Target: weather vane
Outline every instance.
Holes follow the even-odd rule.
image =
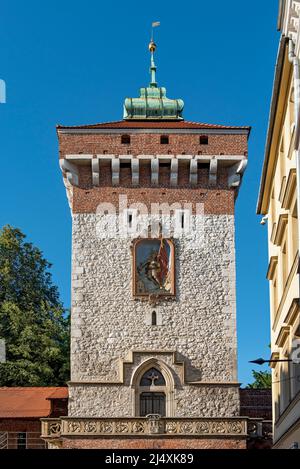
[[[153,31],[155,27],[156,27],[160,26],[160,22],[152,22],[151,35],[151,42],[154,42],[154,31]]]

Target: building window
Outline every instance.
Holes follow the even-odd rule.
[[[209,169],[210,165],[210,164],[205,162],[199,161],[198,160],[197,165],[198,169],[202,169],[200,170],[207,169],[205,170]]]
[[[206,135],[201,135],[200,138],[200,144],[203,145],[207,145],[208,143],[208,136]]]
[[[159,414],[162,416],[166,416],[166,396],[165,392],[162,392],[162,387],[166,387],[166,382],[164,377],[160,371],[156,368],[152,367],[144,373],[140,381],[140,388],[142,392],[140,394],[140,416],[145,416],[151,414]]]
[[[277,311],[278,303],[278,294],[277,277],[277,270],[276,268],[276,272],[274,276],[273,285],[273,320],[275,320]]]
[[[140,416],[142,417],[146,416],[150,414],[158,414],[162,417],[166,415],[166,398],[165,393],[161,392],[143,392],[140,396]]]
[[[280,375],[280,416],[285,410],[290,402],[290,377],[290,369],[289,362],[285,362],[281,364]],[[286,359],[286,356],[284,354],[283,359]]]
[[[292,263],[296,255],[298,248],[298,228],[297,209],[297,203],[296,201],[291,211],[291,219],[290,228],[292,232],[292,258],[291,256],[292,261]]]
[[[185,215],[183,210],[180,215],[181,217],[181,227],[183,230],[184,226],[184,223]]]
[[[123,211],[124,221],[124,228],[133,229],[137,228],[136,227],[137,218],[139,213],[138,212],[136,209],[127,209]]]
[[[181,233],[183,229],[188,229],[190,225],[190,211],[187,209],[177,209],[175,212],[175,228],[176,232]]]
[[[151,317],[151,325],[157,325],[157,316],[156,311],[153,311]]]
[[[160,143],[163,144],[169,144],[169,137],[165,135],[162,135],[160,138]]]
[[[269,216],[270,226],[272,226],[273,222],[277,221],[276,220],[276,210],[275,195],[275,191],[273,187],[271,194],[271,199],[270,203]]]
[[[159,163],[159,167],[162,168],[169,168],[170,170],[171,166],[171,161],[160,161]]]
[[[285,174],[285,149],[284,136],[283,136],[281,141],[279,154],[278,155],[278,167],[280,182],[281,184],[281,181]]]
[[[21,432],[17,434],[17,449],[25,449],[27,448],[26,437],[26,432]]]
[[[131,162],[126,162],[122,161],[124,162],[120,162],[120,168],[132,169],[131,168]]]
[[[294,106],[294,87],[291,92],[291,93],[289,101],[289,108],[290,126],[290,133],[292,134],[294,127],[295,123]]]
[[[121,138],[121,143],[124,144],[130,144],[130,135],[122,135]]]
[[[288,264],[287,247],[287,243],[286,236],[285,238],[282,245],[281,252],[281,259],[282,283],[282,290],[281,294],[283,295],[285,288],[288,276]]]
[[[277,421],[280,416],[280,405],[281,407],[280,398],[280,382],[279,375],[278,371],[276,371],[272,373],[273,383],[274,395],[273,393],[274,407],[274,411],[275,415],[274,418],[275,422]]]
[[[135,416],[145,416],[151,414],[159,414],[163,416],[173,417],[174,413],[174,380],[171,370],[163,363],[159,364],[157,359],[150,359],[148,365],[148,367],[144,362],[134,373],[132,380],[133,387],[135,388]]]

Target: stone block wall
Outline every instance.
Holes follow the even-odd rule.
[[[214,417],[239,415],[239,397],[236,372],[235,266],[234,215],[202,215],[200,229],[175,240],[176,276],[176,298],[161,301],[156,305],[132,298],[132,264],[131,239],[99,239],[97,228],[101,222],[101,214],[73,214],[72,307],[71,378],[69,408],[69,416],[88,416],[109,417],[134,416],[134,384],[131,379],[140,365],[150,357],[164,363],[171,373],[174,381],[174,391],[170,397],[174,416]],[[149,317],[154,309],[159,314],[161,326],[149,326]]]

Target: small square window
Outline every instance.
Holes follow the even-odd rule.
[[[200,144],[203,145],[207,145],[208,143],[208,136],[204,135],[201,135],[200,138]]]
[[[169,137],[165,135],[162,135],[160,138],[160,143],[163,144],[169,144]]]
[[[130,144],[130,135],[122,135],[121,138],[121,143],[124,144]]]

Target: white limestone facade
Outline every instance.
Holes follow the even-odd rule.
[[[165,298],[155,301],[137,299],[132,294],[133,263],[132,238],[99,236],[99,225],[105,215],[94,213],[73,213],[71,345],[71,381],[69,385],[69,417],[134,417],[139,415],[139,381],[144,371],[153,366],[161,371],[165,379],[166,417],[230,417],[239,415],[239,385],[237,381],[237,360],[234,214],[216,214],[198,215],[197,228],[174,239],[175,251],[175,275],[176,295],[172,298]],[[157,318],[156,325],[151,325],[151,316],[154,310]]]

